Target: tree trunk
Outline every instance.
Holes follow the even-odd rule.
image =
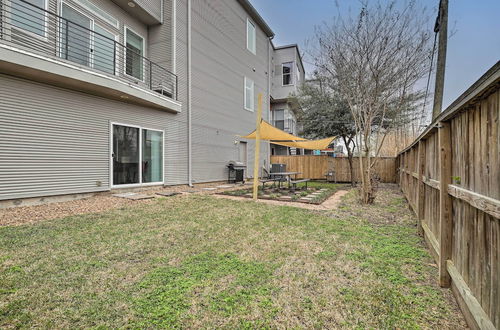
[[[353,157],[354,145],[353,148],[350,147],[351,143],[354,143],[352,137],[342,136],[343,139],[346,146],[350,171],[350,176],[351,186],[354,187],[356,183],[355,180],[354,172]]]
[[[353,160],[353,155],[351,151],[349,154],[348,152],[348,157],[350,172],[350,176],[351,186],[354,187],[355,185],[354,171]]]

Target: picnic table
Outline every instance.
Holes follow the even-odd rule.
[[[270,175],[279,179],[278,182],[278,187],[281,188],[281,179],[285,179],[287,182],[290,189],[290,182],[292,181],[291,177],[294,176],[296,177],[299,174],[303,174],[300,172],[271,172]]]

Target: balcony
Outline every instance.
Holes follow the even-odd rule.
[[[117,36],[98,26],[86,21],[85,16],[72,13],[66,14],[70,19],[58,15],[23,0],[0,0],[1,7],[0,16],[0,71],[29,79],[47,83],[136,104],[150,106],[173,112],[180,112],[181,106],[177,99],[177,76],[159,65],[142,56],[144,45],[128,42],[126,46],[116,40]]]

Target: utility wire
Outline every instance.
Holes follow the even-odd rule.
[[[423,118],[425,114],[425,108],[427,100],[429,90],[430,82],[434,60],[436,46],[437,38],[440,27],[440,23],[441,17],[440,18],[441,6],[441,0],[440,2],[434,28],[434,34],[435,32],[433,46],[431,56],[431,61],[429,69],[428,77],[427,81],[426,88],[422,110],[422,115],[420,119],[422,121]],[[422,125],[421,121],[419,126],[423,126]]]

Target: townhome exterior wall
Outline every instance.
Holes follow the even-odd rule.
[[[169,125],[175,115],[161,111],[60,88],[3,75],[0,75],[0,98],[2,102],[0,109],[0,200],[110,190],[110,123],[114,122],[167,131]],[[176,155],[171,153],[165,147],[165,173],[170,170],[169,164],[176,161]],[[169,133],[165,138],[165,146],[172,146]],[[170,172],[169,176],[182,177],[182,172]]]
[[[249,16],[237,1],[213,0],[210,1],[193,1],[192,24],[193,39],[192,44],[192,74],[193,102],[192,107],[193,129],[193,178],[195,182],[201,182],[227,179],[227,170],[225,166],[229,160],[238,160],[238,135],[244,135],[255,129],[255,121],[256,111],[252,112],[244,109],[244,76],[252,79],[255,84],[255,107],[257,107],[257,93],[263,93],[263,118],[267,118],[269,110],[268,73],[269,58],[268,51],[270,43],[264,32],[256,24],[256,55],[246,49],[246,27]],[[247,145],[247,175],[252,176],[255,143],[251,140]],[[268,143],[262,143],[260,159],[262,165],[269,154]]]
[[[275,49],[273,55],[273,76],[271,90],[271,94],[274,99],[279,100],[288,98],[291,93],[297,93],[299,85],[297,79],[297,65],[300,70],[300,82],[304,82],[305,75],[303,66],[298,53],[297,47],[291,46],[292,47],[280,48]],[[293,84],[283,86],[282,63],[293,62]]]
[[[178,101],[182,103],[182,112],[175,114],[66,89],[0,74],[0,97],[3,101],[0,107],[0,200],[103,191],[110,190],[111,122],[162,130],[164,135],[164,185],[188,184],[188,43],[187,0],[165,1],[163,8],[163,24],[148,27],[112,3],[104,0],[90,0],[120,21],[120,40],[123,44],[124,23],[145,38],[147,47],[145,55],[172,72],[175,55],[175,72],[178,77]],[[270,101],[269,92],[270,41],[257,24],[257,55],[250,53],[246,48],[246,25],[247,13],[237,1],[212,0],[208,1],[192,0],[192,104],[192,166],[194,182],[218,181],[227,179],[226,162],[238,158],[238,137],[255,129],[255,113],[243,109],[245,75],[255,81],[255,99],[258,93],[263,93],[263,118],[269,118]],[[248,141],[248,174],[252,174],[254,142]],[[262,165],[268,162],[269,145],[263,142],[260,155]],[[60,13],[56,1],[50,0],[49,10]],[[174,29],[176,49],[171,48]]]

